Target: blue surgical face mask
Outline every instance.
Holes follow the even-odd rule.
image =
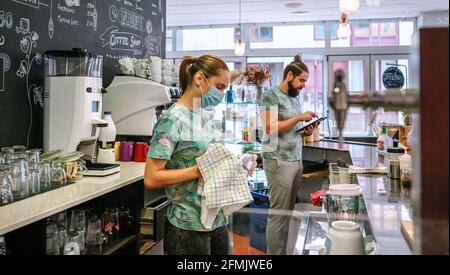
[[[202,108],[206,109],[213,108],[220,104],[221,103],[223,99],[225,94],[218,89],[217,87],[213,86],[211,86],[206,78],[205,79],[207,83],[210,87],[207,93],[202,96]]]

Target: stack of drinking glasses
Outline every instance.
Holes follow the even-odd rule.
[[[72,211],[69,225],[66,211],[57,214],[47,219],[46,238],[46,249],[47,255],[80,255],[85,254],[85,210],[80,209],[76,209]]]
[[[41,162],[41,149],[36,149],[26,150],[26,146],[17,145],[12,147],[2,147],[0,153],[0,183],[1,197],[0,204],[6,204],[52,189],[65,185],[67,182],[67,176],[65,170],[65,162],[62,160],[54,160],[48,159]]]
[[[66,211],[57,214],[48,218],[46,224],[46,251],[47,255],[98,255],[104,252],[105,246],[114,244],[119,239],[133,234],[134,224],[134,219],[131,210],[125,207],[117,208],[119,207],[107,207],[102,215],[97,215],[98,212],[91,208],[87,209],[85,208],[72,210],[69,219]]]
[[[104,242],[102,230],[102,224],[101,219],[98,218],[97,215],[94,215],[90,216],[87,228],[86,237],[86,251],[88,255],[97,255],[102,253],[103,251],[103,244]]]

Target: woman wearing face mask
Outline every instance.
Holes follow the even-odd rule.
[[[260,105],[265,127],[262,144],[263,167],[268,180],[270,204],[270,209],[266,234],[267,244],[267,253],[271,255],[285,255],[286,251],[290,212],[294,207],[301,183],[303,170],[302,157],[302,135],[311,135],[314,127],[310,126],[304,134],[297,132],[301,126],[301,122],[309,121],[318,115],[312,112],[302,113],[299,95],[300,91],[304,88],[309,76],[309,71],[306,65],[301,61],[300,57],[296,56],[293,62],[287,65],[284,71],[284,80],[276,87],[264,93]]]
[[[145,170],[144,183],[147,189],[165,188],[168,199],[171,203],[168,209],[164,240],[164,249],[166,254],[173,255],[223,255],[228,254],[228,238],[227,219],[221,210],[217,216],[211,230],[206,230],[201,223],[201,196],[197,194],[197,187],[201,174],[196,163],[196,158],[201,156],[207,151],[209,144],[215,137],[202,112],[203,108],[210,108],[219,104],[225,96],[223,92],[228,86],[230,82],[230,73],[228,67],[220,58],[209,55],[205,55],[198,58],[188,57],[183,58],[180,67],[180,85],[182,96],[179,101],[175,104],[163,115],[155,126],[150,146]]]

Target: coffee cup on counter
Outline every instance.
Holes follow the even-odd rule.
[[[149,146],[147,143],[143,142],[137,142],[135,145],[134,150],[134,154],[133,161],[138,162],[146,162]]]
[[[113,148],[106,149],[100,148],[98,150],[97,162],[103,164],[115,164],[116,160],[115,159],[115,149]]]
[[[120,157],[120,152],[121,142],[118,141],[114,143],[114,144],[115,160],[118,161],[119,161]]]
[[[134,142],[129,141],[125,141],[121,143],[120,147],[120,151],[119,160],[124,162],[128,162],[133,160],[133,154],[134,146]]]

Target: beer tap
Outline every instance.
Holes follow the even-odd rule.
[[[329,93],[328,98],[329,106],[333,109],[339,133],[339,145],[342,149],[343,139],[343,131],[345,124],[347,113],[350,106],[357,107],[361,107],[365,109],[376,110],[383,107],[385,111],[394,111],[415,112],[419,112],[420,100],[419,91],[412,89],[403,90],[397,89],[390,89],[381,94],[381,93],[374,91],[364,91],[350,95],[344,82],[345,78],[345,73],[341,70],[337,70],[334,75],[334,83],[333,90]]]

